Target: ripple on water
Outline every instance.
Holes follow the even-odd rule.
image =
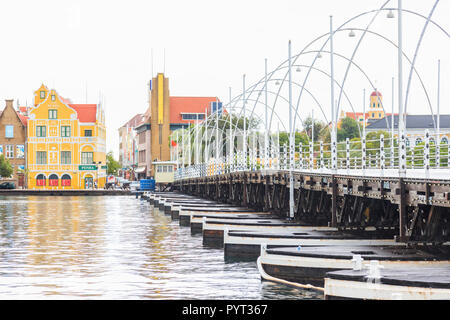
[[[147,202],[126,196],[80,197],[13,196],[0,198],[0,299],[238,299],[321,299],[317,293],[268,282],[261,281],[255,262],[224,263],[223,250],[203,248],[201,236],[191,236],[189,228],[180,228],[177,222],[158,210],[154,210]]]

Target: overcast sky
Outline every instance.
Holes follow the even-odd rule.
[[[336,28],[355,15],[381,7],[385,0],[317,0],[313,1],[293,0],[266,1],[262,0],[226,0],[106,1],[1,1],[0,8],[0,33],[2,48],[0,55],[0,99],[19,99],[21,105],[32,104],[33,92],[43,83],[76,103],[96,103],[102,94],[106,106],[107,130],[107,149],[118,153],[118,128],[137,113],[146,111],[148,96],[146,86],[152,72],[151,51],[153,47],[153,74],[164,71],[170,80],[170,95],[175,96],[217,96],[223,101],[228,102],[228,87],[232,88],[233,96],[242,92],[242,75],[246,73],[246,83],[250,85],[264,76],[264,58],[269,60],[269,71],[286,59],[288,40],[292,40],[293,54],[297,53],[314,39],[329,31],[329,16],[333,14],[333,23]],[[447,89],[450,85],[449,72],[449,38],[434,25],[430,25],[416,60],[416,66],[427,88],[428,98],[435,109],[437,98],[437,60],[441,58],[441,113],[449,113]],[[361,44],[355,59],[383,94],[385,107],[391,108],[391,78],[397,75],[397,54],[394,47],[378,37],[371,35]],[[425,21],[417,16],[404,13],[404,52],[412,59]],[[349,75],[345,88],[354,107],[362,110],[363,90],[369,95],[372,89],[356,71]],[[429,113],[428,99],[416,78],[411,85],[408,113]],[[323,114],[329,114],[329,79],[317,77],[309,86],[324,108]],[[397,43],[396,19],[387,19],[384,11],[370,28]],[[335,37],[335,51],[350,57],[359,38],[349,38],[346,30]],[[440,1],[433,15],[433,20],[449,32],[450,1]],[[404,8],[428,15],[434,4],[435,0],[403,0]],[[350,27],[365,28],[373,15],[365,15],[351,22]],[[336,61],[336,80],[343,80],[346,65]],[[305,101],[301,109],[305,115],[311,112],[311,102]],[[329,55],[321,62],[321,69],[329,72]],[[405,62],[404,82],[405,89],[409,71]],[[342,109],[349,111],[349,104],[342,103]],[[314,46],[314,51],[320,48],[323,41]],[[395,7],[398,1],[393,1],[388,7]],[[163,55],[165,49],[165,71]]]

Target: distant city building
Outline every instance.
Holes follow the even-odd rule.
[[[393,113],[384,113],[382,101],[383,99],[382,94],[376,90],[371,93],[369,101],[369,107],[365,114],[362,112],[349,112],[341,111],[340,116],[338,123],[338,127],[340,127],[341,122],[343,118],[347,117],[351,118],[355,120],[363,126],[365,120],[365,125],[367,126],[371,124],[392,114]]]
[[[407,133],[406,144],[408,146],[414,146],[422,142],[423,136],[426,130],[429,130],[430,134],[430,141],[436,141],[437,136],[436,133],[437,115],[411,115],[407,114],[405,117],[406,135]],[[440,115],[439,143],[443,142],[443,143],[447,144],[450,138],[450,115],[446,114],[447,115]],[[372,123],[365,128],[367,132],[383,130],[389,132],[392,130],[392,116],[391,115]],[[398,115],[394,115],[394,136],[397,136],[398,132]]]
[[[141,124],[145,118],[144,114],[137,114],[131,119],[121,127],[118,129],[119,133],[119,162],[121,165],[120,175],[126,179],[131,180],[136,180],[135,171],[138,164],[138,136],[135,130],[135,128]]]
[[[74,104],[69,100],[62,97],[53,89],[49,90],[44,84],[35,92],[34,107],[28,108],[28,128],[27,149],[28,171],[28,188],[39,189],[87,189],[97,187],[102,188],[106,181],[106,132],[104,111],[100,104]]]
[[[169,91],[169,79],[165,77],[163,73],[159,73],[150,82],[150,96],[149,107],[144,114],[143,122],[135,128],[138,138],[138,167],[135,171],[139,178],[155,176],[154,162],[170,160],[170,144],[169,137],[174,130],[185,128],[197,121],[202,121],[211,108],[219,108],[221,111],[221,103],[217,97],[171,97]]]
[[[27,117],[14,109],[13,104],[13,100],[6,100],[6,105],[0,116],[0,154],[3,154],[12,166],[13,170],[12,177],[13,181],[17,187],[25,187],[25,182],[24,177],[26,165],[26,157]]]

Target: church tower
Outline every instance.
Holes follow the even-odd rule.
[[[368,119],[371,120],[376,120],[384,118],[385,116],[382,106],[382,94],[378,91],[375,88],[375,91],[371,93],[370,99],[370,103],[368,113]]]

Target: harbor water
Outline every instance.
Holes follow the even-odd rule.
[[[304,299],[322,299],[322,294],[313,291],[303,290],[261,280],[255,262],[241,262],[225,263],[223,249],[203,248],[201,235],[191,236],[190,228],[184,227],[145,201],[129,196],[4,196],[0,198],[0,299],[215,299],[273,299],[277,300]]]

